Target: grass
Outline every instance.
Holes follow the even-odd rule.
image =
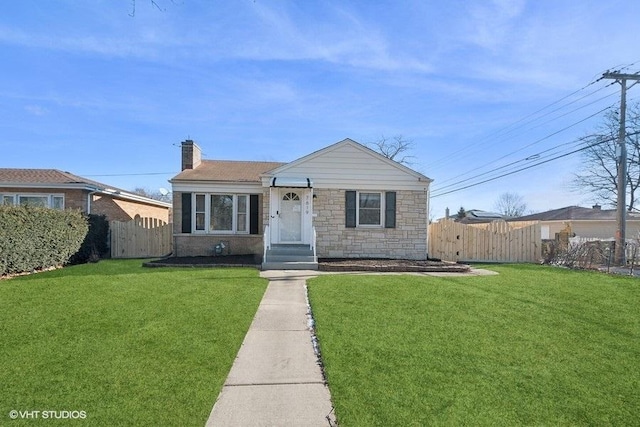
[[[340,426],[482,425],[637,425],[640,408],[640,283],[637,279],[527,265],[489,267],[501,274],[495,276],[444,278],[405,276],[322,276],[310,281],[309,292],[328,381]]]
[[[85,411],[86,419],[73,421],[83,425],[152,425],[175,426],[204,425],[258,306],[267,284],[254,269],[142,269],[140,260],[117,261],[113,260],[0,281],[0,425],[59,425],[66,421],[49,419],[9,420],[9,411]]]

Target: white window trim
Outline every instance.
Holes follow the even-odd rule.
[[[207,194],[203,193],[196,193],[192,198],[192,233],[203,234],[207,234],[208,230],[207,218],[209,218],[208,200]],[[197,196],[203,196],[205,205],[204,210],[204,230],[197,230],[197,214],[202,212],[196,210],[197,202]]]
[[[16,195],[14,194],[0,194],[0,201],[4,206],[4,201],[5,197],[7,198],[11,198],[11,206],[15,206],[16,204]]]
[[[61,193],[2,193],[0,196],[0,202],[4,203],[4,198],[8,197],[12,198],[13,202],[13,206],[20,206],[20,197],[37,197],[46,198],[47,208],[54,209],[54,198],[62,198],[62,205],[61,210],[65,210],[66,200],[65,195]]]
[[[356,191],[356,227],[361,228],[384,228],[385,220],[385,199],[386,199],[384,191],[367,190],[365,191]],[[360,224],[360,193],[369,194],[380,194],[380,224]]]
[[[192,234],[202,234],[225,235],[238,234],[242,235],[246,234],[250,234],[250,194],[222,193],[217,192],[213,193],[195,193],[192,199]],[[211,196],[221,195],[232,196],[233,198],[232,229],[230,230],[211,230]],[[196,230],[196,200],[197,196],[204,196],[205,200],[205,211],[204,230]],[[238,196],[244,196],[246,199],[245,231],[238,231]]]

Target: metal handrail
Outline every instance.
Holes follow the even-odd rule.
[[[263,239],[264,248],[263,251],[263,262],[266,262],[266,257],[268,249],[270,249],[270,243],[271,239],[270,230],[270,226],[267,224],[265,227],[265,233]]]
[[[317,263],[317,254],[316,250],[317,236],[316,228],[314,226],[312,229],[312,246],[311,248],[313,252],[313,258],[315,263]]]

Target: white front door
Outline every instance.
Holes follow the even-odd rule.
[[[302,220],[302,192],[296,189],[280,189],[278,218],[279,217],[278,225],[279,241],[282,243],[301,243],[303,235],[302,230],[303,221]]]

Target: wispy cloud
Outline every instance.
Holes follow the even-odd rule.
[[[319,17],[306,15],[306,11],[292,10],[283,6],[276,8],[260,4],[254,8],[254,25],[251,29],[252,37],[237,37],[243,40],[235,49],[235,55],[244,59],[263,61],[270,60],[293,61],[320,61],[338,65],[389,71],[399,70],[425,72],[433,70],[429,64],[416,58],[391,50],[389,41],[376,25],[367,23],[345,9],[335,8],[324,9],[325,15]]]
[[[47,115],[50,111],[46,108],[38,105],[26,105],[24,108],[25,112],[26,111],[30,114],[36,116],[43,116]]]
[[[472,3],[469,9],[469,16],[470,20],[467,24],[467,29],[466,36],[470,42],[486,49],[497,49],[510,40],[515,29],[518,19],[524,10],[525,4],[525,0],[492,0],[488,2],[482,2]]]

